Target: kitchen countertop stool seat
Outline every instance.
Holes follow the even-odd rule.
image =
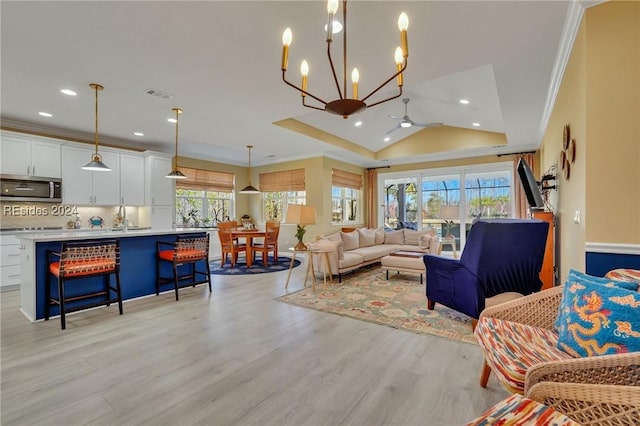
[[[59,307],[62,330],[66,328],[66,313],[104,305],[108,306],[112,303],[118,303],[119,315],[123,315],[122,295],[120,281],[120,244],[118,239],[109,240],[62,242],[60,253],[47,250],[47,282],[45,288],[45,320],[49,320],[52,306],[57,304]],[[102,287],[94,283],[90,278],[104,276]],[[53,276],[57,278],[56,291],[52,293]],[[111,282],[111,275],[115,275],[115,287]]]
[[[179,301],[179,288],[191,286],[194,287],[199,284],[208,283],[209,291],[212,292],[211,279],[209,263],[209,233],[177,235],[175,243],[163,242],[160,241],[156,243],[157,254],[156,271],[156,295],[159,295],[161,285],[165,284],[172,283],[174,287],[176,301]],[[172,271],[171,277],[161,275],[161,265],[163,262],[171,265]],[[198,269],[199,264],[203,264],[203,269]]]

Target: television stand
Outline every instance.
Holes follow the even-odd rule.
[[[542,289],[547,289],[555,286],[556,282],[555,271],[555,218],[553,212],[532,209],[530,212],[532,217],[549,223],[549,227],[547,237],[543,262],[540,274],[540,278],[543,284]]]

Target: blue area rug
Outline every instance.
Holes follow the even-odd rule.
[[[232,269],[229,261],[227,261],[221,268],[219,260],[210,262],[210,268],[211,274],[224,275],[258,274],[282,271],[290,269],[291,258],[279,255],[277,263],[274,263],[272,255],[268,257],[268,267],[263,267],[262,259],[258,256],[257,260],[253,262],[252,266],[249,268],[241,257]],[[294,265],[295,268],[300,265],[301,261],[296,259]]]

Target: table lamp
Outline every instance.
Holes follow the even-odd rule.
[[[285,223],[290,224],[297,224],[297,230],[295,235],[298,240],[298,242],[294,249],[297,250],[306,250],[306,246],[303,242],[303,238],[306,231],[305,226],[308,225],[312,225],[316,224],[316,211],[314,206],[294,204],[288,205]]]
[[[439,218],[444,220],[444,221],[447,226],[447,233],[445,238],[455,238],[451,233],[451,228],[454,220],[459,219],[459,206],[446,205],[440,207]]]

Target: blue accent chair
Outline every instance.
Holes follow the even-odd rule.
[[[549,223],[539,220],[501,219],[481,219],[474,222],[470,229],[465,247],[459,260],[432,255],[425,255],[424,260],[426,267],[426,294],[428,301],[428,309],[434,309],[436,302],[477,319],[485,306],[485,299],[504,293],[511,292],[527,295],[540,290],[542,285],[539,275],[542,266]]]

